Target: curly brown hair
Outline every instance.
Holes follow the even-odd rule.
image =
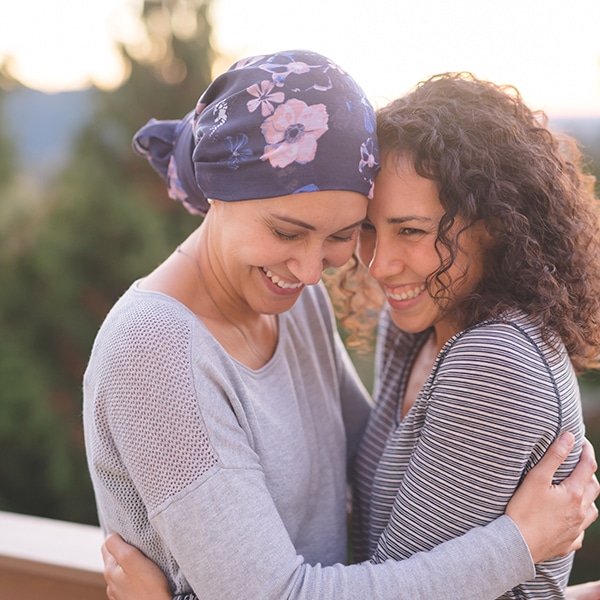
[[[459,235],[452,228],[457,219],[468,227],[482,221],[492,241],[484,257],[484,276],[475,290],[452,307],[453,316],[462,328],[502,315],[513,308],[521,309],[541,323],[544,337],[550,341],[555,333],[561,336],[577,372],[597,367],[600,354],[600,234],[598,202],[594,194],[594,177],[585,174],[580,151],[572,138],[555,134],[548,129],[546,114],[529,110],[515,87],[498,85],[478,79],[469,73],[443,73],[422,82],[410,93],[378,111],[378,137],[382,155],[411,159],[418,175],[436,181],[445,213],[439,225],[436,243],[439,254],[447,257],[431,277],[441,284],[459,249]],[[342,273],[338,289],[343,308],[342,324],[352,332],[349,343],[362,339],[361,332],[373,329],[370,320],[381,300],[373,291],[355,260],[351,268]],[[442,306],[447,283],[437,300]]]

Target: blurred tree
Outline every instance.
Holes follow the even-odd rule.
[[[95,334],[108,310],[133,280],[146,274],[198,224],[180,205],[166,198],[165,186],[144,160],[132,153],[129,143],[135,131],[151,117],[176,119],[191,110],[209,81],[213,54],[210,43],[209,0],[144,0],[140,23],[142,35],[137,46],[121,45],[122,56],[129,66],[129,78],[114,92],[94,91],[95,115],[77,140],[72,159],[44,198],[43,211],[28,215],[17,227],[2,228],[0,240],[0,328],[0,451],[5,458],[0,465],[0,509],[88,523],[98,522],[85,460],[81,419],[81,381]],[[4,150],[0,140],[0,160]]]
[[[9,138],[6,134],[3,127],[3,121],[0,119],[0,192],[5,189],[8,184],[12,181],[14,169],[14,148]],[[2,110],[4,97],[7,92],[0,86],[0,113]]]
[[[15,168],[16,162],[15,151],[15,147],[11,139],[6,130],[6,119],[0,118],[0,225],[4,223],[8,205],[10,204],[10,192],[9,188],[15,180]],[[11,88],[16,84],[7,71],[6,65],[0,62],[0,117],[4,114],[4,101],[7,94]]]

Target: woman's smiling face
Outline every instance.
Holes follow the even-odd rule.
[[[440,202],[436,183],[417,174],[409,160],[388,155],[382,157],[382,169],[376,178],[374,199],[369,203],[367,220],[361,229],[357,251],[359,258],[379,284],[386,297],[394,323],[404,331],[415,333],[434,326],[438,348],[461,329],[446,317],[433,297],[440,284],[433,278],[427,288],[427,281],[442,263],[435,244],[440,221],[445,212]],[[475,224],[459,235],[460,250],[446,275],[453,284],[445,293],[451,304],[461,294],[470,291],[481,278],[482,224]],[[458,229],[456,224],[449,234],[455,236]]]
[[[329,267],[339,267],[349,260],[354,250],[359,228],[366,216],[367,198],[355,192],[336,190],[296,194],[289,196],[239,202],[214,202],[208,217],[211,239],[218,255],[214,264],[220,265],[232,297],[256,313],[277,314],[289,309],[297,299],[304,286],[317,284],[320,280],[323,270]]]

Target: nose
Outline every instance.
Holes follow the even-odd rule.
[[[287,266],[291,273],[301,282],[305,285],[316,285],[320,280],[324,269],[328,266],[324,254],[324,248],[320,245],[315,245],[308,248],[306,247],[299,249],[296,255],[287,261]]]
[[[404,262],[401,258],[397,256],[393,249],[386,244],[384,239],[378,237],[372,250],[372,255],[368,267],[369,273],[375,280],[382,281],[389,277],[396,275],[404,270],[405,266]]]

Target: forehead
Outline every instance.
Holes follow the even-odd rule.
[[[264,199],[219,203],[237,219],[245,219],[248,223],[253,222],[259,223],[265,220],[278,220],[305,225],[307,229],[331,228],[337,230],[353,225],[365,218],[368,200],[363,194],[342,190],[302,193]]]
[[[444,213],[439,198],[439,192],[436,182],[417,174],[411,161],[406,158],[387,154],[383,157],[381,170],[376,178],[373,199],[369,204],[368,212],[370,218],[375,214],[388,214],[399,217],[408,214],[416,216],[439,216]]]

